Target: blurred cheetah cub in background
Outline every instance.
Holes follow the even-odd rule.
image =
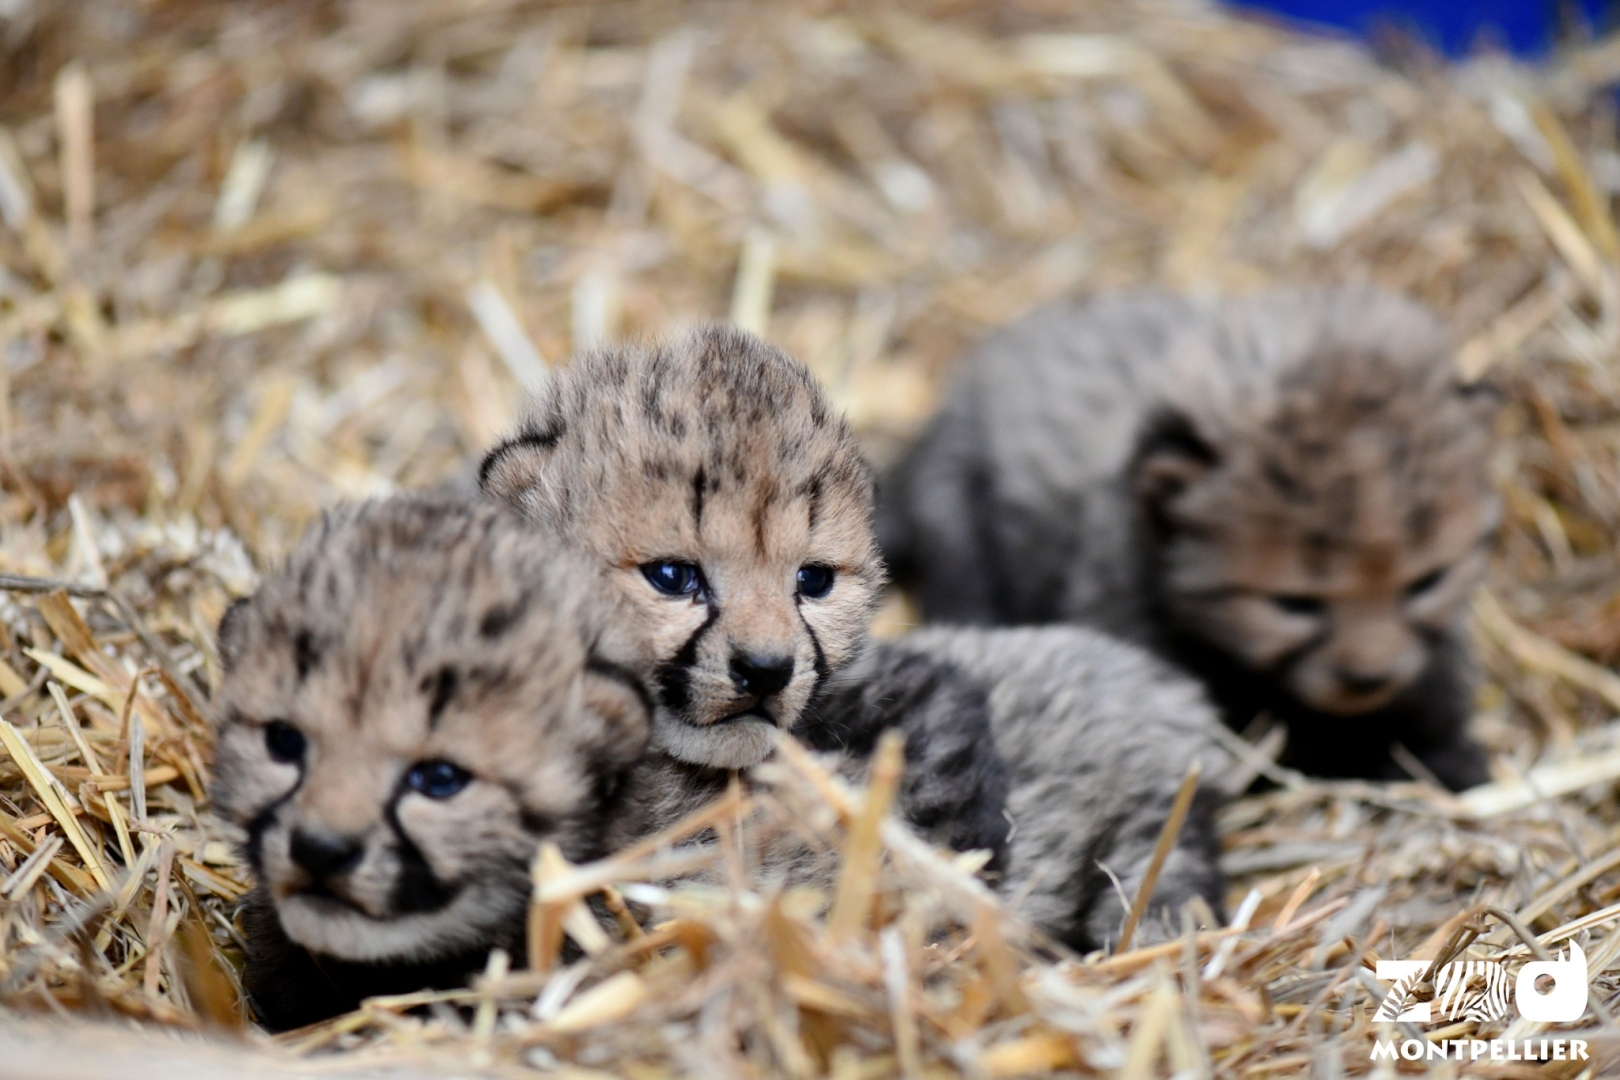
[[[620,840],[612,830],[637,827],[624,809],[627,774],[647,745],[650,717],[641,688],[595,651],[589,568],[547,545],[500,507],[419,495],[329,511],[251,599],[232,606],[218,638],[225,666],[213,798],[217,811],[245,830],[244,855],[257,884],[244,913],[249,947],[243,982],[263,1023],[272,1028],[298,1027],[354,1008],[364,996],[461,984],[497,944],[520,956],[532,860],[542,840],[554,840],[571,861],[596,859]]]
[[[964,361],[940,413],[884,489],[879,528],[886,553],[931,620],[977,623],[1087,622],[1145,644],[1200,676],[1234,727],[1266,711],[1288,727],[1287,763],[1321,776],[1400,777],[1391,749],[1400,743],[1445,784],[1458,790],[1489,778],[1483,750],[1466,735],[1475,681],[1463,621],[1467,598],[1482,575],[1500,511],[1487,474],[1495,396],[1460,381],[1442,324],[1416,303],[1372,289],[1339,289],[1207,302],[1146,293],[1051,308],[990,336]]]

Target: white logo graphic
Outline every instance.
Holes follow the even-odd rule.
[[[1515,1001],[1524,1019],[1549,1023],[1571,1022],[1579,1019],[1586,1009],[1589,989],[1586,958],[1580,947],[1572,942],[1566,960],[1527,962],[1518,973],[1515,989]],[[1555,981],[1552,989],[1543,995],[1535,986],[1540,976],[1549,976]]]
[[[1411,1002],[1412,993],[1431,965],[1429,961],[1393,960],[1376,963],[1376,978],[1393,984],[1374,1017],[1375,1022],[1413,1021],[1419,1023],[1498,1020],[1507,1016],[1509,976],[1504,962],[1477,960],[1454,961],[1441,966],[1434,975],[1434,1001]],[[1524,963],[1513,985],[1513,1000],[1524,1019],[1548,1023],[1576,1022],[1586,1010],[1588,994],[1587,957],[1573,941],[1562,959]],[[1538,979],[1549,976],[1554,983],[1545,994],[1537,988]]]

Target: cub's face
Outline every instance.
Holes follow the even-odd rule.
[[[1484,500],[1457,513],[1430,542],[1409,547],[1378,537],[1355,536],[1352,529],[1329,544],[1280,537],[1253,520],[1233,528],[1223,543],[1194,538],[1171,547],[1166,561],[1166,602],[1178,626],[1231,653],[1248,668],[1272,675],[1287,693],[1308,706],[1327,713],[1353,715],[1382,707],[1425,672],[1439,637],[1452,631],[1483,571],[1496,515]]]
[[[1191,440],[1185,431],[1142,456],[1136,476],[1156,525],[1161,602],[1177,631],[1213,645],[1296,700],[1323,713],[1353,715],[1381,708],[1426,672],[1439,641],[1454,630],[1485,568],[1500,509],[1487,477],[1492,402],[1485,393],[1448,384],[1387,389],[1402,402],[1363,394],[1350,403],[1289,399],[1267,427],[1248,438]]]
[[[614,658],[643,677],[655,697],[654,746],[684,761],[719,767],[751,767],[769,755],[773,729],[790,729],[822,681],[860,648],[883,576],[870,525],[871,485],[850,433],[802,366],[746,335],[712,328],[667,348],[613,352],[574,360],[521,433],[489,454],[482,472],[483,487],[544,527],[560,530],[596,557],[603,592],[614,604]]]
[[[583,576],[577,565],[533,551],[536,538],[494,510],[398,499],[327,518],[255,597],[233,609],[220,632],[225,662],[214,798],[219,811],[246,830],[246,855],[290,939],[316,952],[356,961],[421,961],[491,944],[521,916],[529,893],[529,865],[541,839],[554,839],[577,858],[591,856],[603,795],[646,744],[644,693],[591,655],[569,578]]]
[[[762,761],[770,752],[772,729],[790,729],[825,677],[848,661],[864,636],[879,578],[867,559],[864,536],[848,535],[855,530],[816,529],[808,494],[769,496],[742,477],[729,492],[726,478],[716,477],[718,491],[704,477],[706,504],[701,525],[690,513],[690,498],[664,498],[648,505],[632,530],[613,529],[597,537],[606,591],[615,598],[622,625],[636,627],[643,668],[657,698],[654,745],[686,761],[724,767],[746,767]],[[822,496],[822,510],[864,521],[864,509],[851,491]]]

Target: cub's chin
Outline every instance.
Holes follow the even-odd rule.
[[[1331,677],[1306,669],[1297,674],[1284,685],[1288,693],[1307,708],[1329,715],[1351,718],[1380,710],[1408,689],[1416,679],[1416,675],[1409,675],[1404,671],[1393,677],[1384,685],[1370,692],[1355,693],[1339,688]]]
[[[738,769],[750,768],[765,761],[775,747],[777,727],[774,723],[762,716],[745,715],[728,719],[705,726],[697,726],[660,708],[655,716],[652,732],[652,748],[680,761],[715,768]]]
[[[404,914],[386,918],[373,918],[346,904],[322,897],[294,894],[276,902],[276,914],[288,938],[309,951],[348,961],[367,963],[420,963],[446,958],[480,944],[503,921],[516,917],[514,912],[495,910],[506,906],[489,897],[484,904],[465,894],[439,911]]]

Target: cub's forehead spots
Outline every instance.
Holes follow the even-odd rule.
[[[822,473],[818,470],[801,488],[799,494],[806,500],[807,514],[807,526],[813,534],[819,522],[824,481]]]
[[[650,427],[662,445],[674,444],[732,459],[742,451],[788,457],[802,453],[810,432],[826,428],[834,443],[854,448],[853,438],[843,423],[832,425],[824,395],[802,366],[759,340],[725,328],[714,327],[696,332],[678,344],[650,349],[625,349],[590,355],[562,371],[557,393],[570,412],[602,413],[615,421],[599,428],[603,435],[617,435],[618,429]],[[620,408],[627,395],[640,399],[634,414]]]
[[[455,694],[460,677],[457,668],[447,665],[422,678],[419,688],[429,699],[428,712],[428,724],[430,728],[436,727],[451,699]]]
[[[511,630],[525,614],[530,602],[530,595],[525,592],[512,601],[498,603],[486,609],[479,621],[478,634],[485,639],[495,639],[501,637]]]
[[[313,632],[308,627],[299,629],[293,634],[292,643],[296,673],[299,682],[304,681],[321,660],[321,652]]]
[[[530,528],[493,503],[477,504],[446,496],[422,495],[341,508],[313,527],[282,569],[271,574],[242,612],[249,650],[227,674],[221,697],[226,715],[295,721],[308,734],[350,740],[363,731],[367,746],[412,746],[461,711],[480,722],[514,723],[508,703],[524,699],[539,723],[564,722],[573,682],[583,669],[587,642],[600,631],[586,590],[590,574],[578,556],[550,548]],[[331,606],[303,586],[324,576],[343,582],[344,604]]]
[[[762,551],[778,541],[771,535],[788,517],[815,530],[829,513],[867,515],[872,488],[852,432],[804,366],[755,338],[727,328],[711,326],[667,346],[622,348],[579,357],[560,371],[528,427],[545,427],[548,417],[569,416],[568,431],[544,457],[536,457],[513,500],[530,512],[571,529],[597,550],[620,560],[633,550],[656,557],[655,548],[714,542]],[[501,448],[490,459],[523,450]],[[847,494],[833,503],[829,497],[836,490]]]
[[[1308,406],[1284,407],[1280,416],[1247,436],[1249,445],[1233,445],[1212,478],[1207,516],[1212,522],[1263,519],[1273,537],[1320,549],[1310,538],[1327,524],[1333,549],[1356,549],[1374,542],[1419,546],[1433,542],[1451,517],[1477,517],[1492,498],[1484,465],[1491,435],[1466,409],[1451,381],[1408,377],[1400,381],[1408,396],[1351,394],[1338,401],[1330,384]]]
[[[709,482],[704,467],[699,466],[692,479],[692,514],[694,525],[701,535],[705,503]]]

